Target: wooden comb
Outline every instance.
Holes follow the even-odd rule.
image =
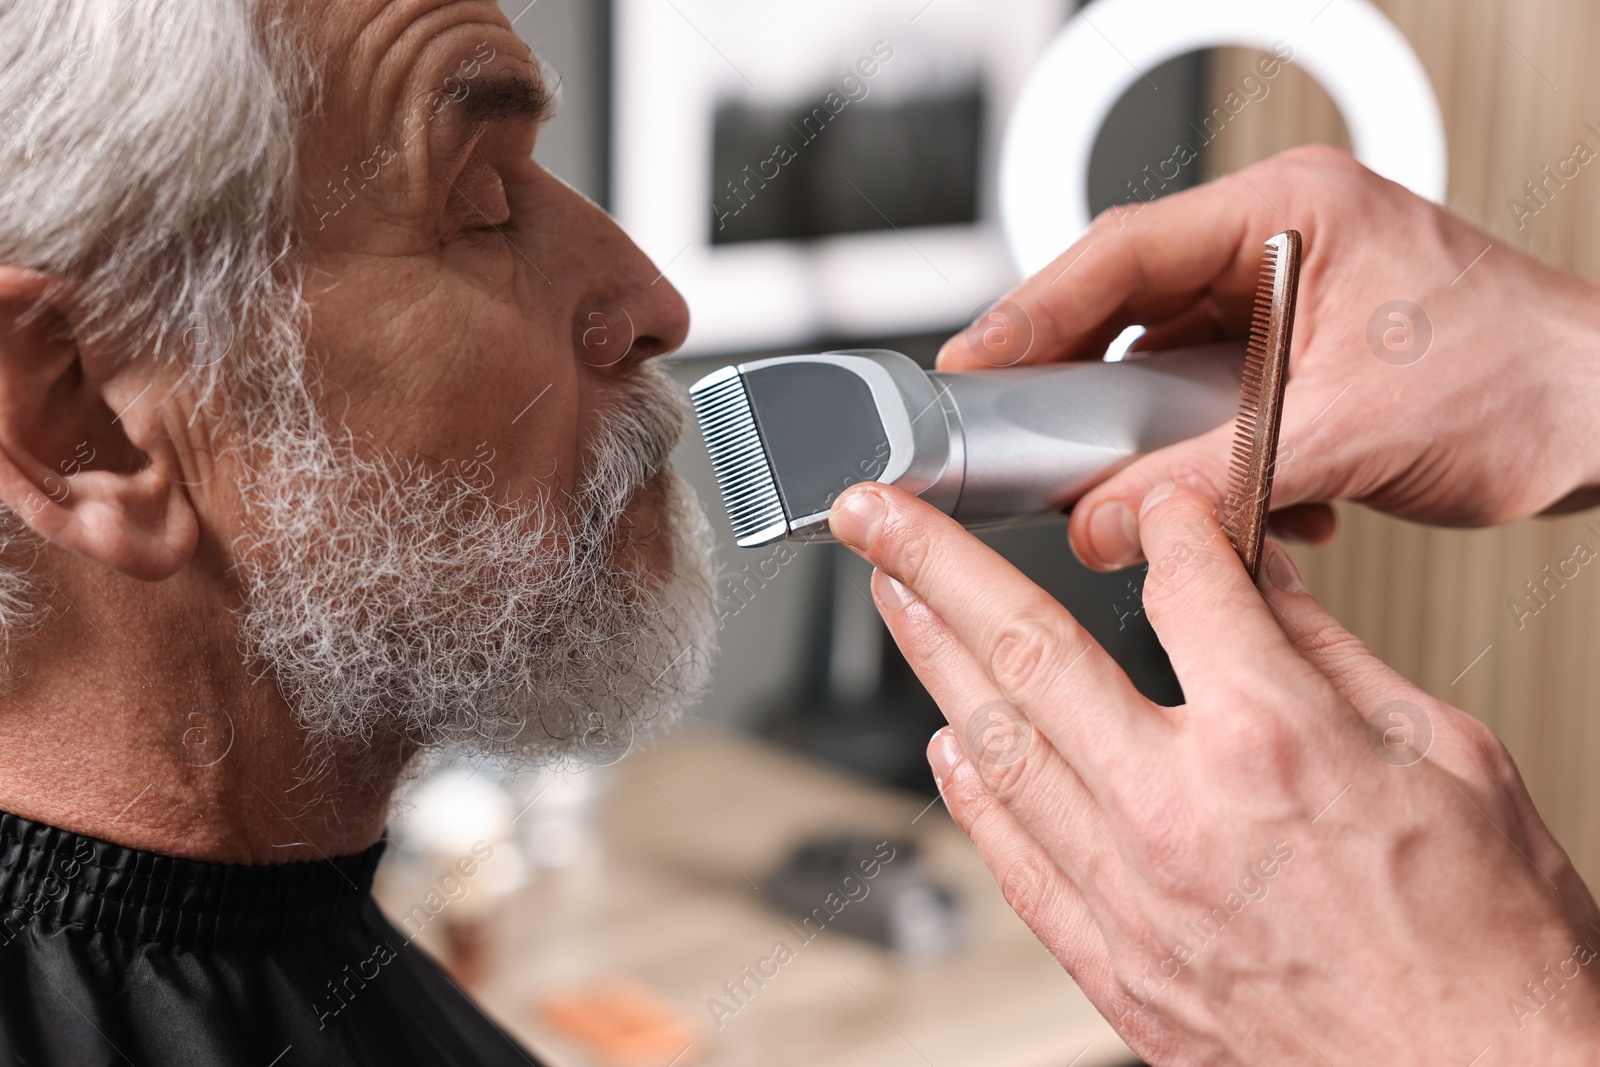
[[[1227,494],[1221,523],[1254,582],[1259,578],[1273,478],[1275,469],[1302,256],[1302,236],[1291,229],[1270,239],[1266,245],[1247,351]]]

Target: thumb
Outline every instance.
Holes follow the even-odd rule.
[[[1145,496],[1155,487],[1174,482],[1198,490],[1220,508],[1226,491],[1228,475],[1227,465],[1234,431],[1232,421],[1202,435],[1137,458],[1081,498],[1071,511],[1068,533],[1073,551],[1086,566],[1098,570],[1115,570],[1135,564],[1142,559],[1138,519]]]
[[[1219,509],[1225,503],[1237,422],[1231,421],[1204,434],[1137,458],[1081,498],[1073,508],[1069,523],[1069,539],[1076,556],[1092,570],[1114,570],[1133,565],[1143,558],[1137,535],[1137,517],[1146,494],[1156,486],[1170,482],[1187,485],[1208,496]],[[1284,435],[1274,466],[1271,505],[1275,510],[1270,527],[1276,535],[1316,543],[1328,541],[1337,525],[1332,508],[1322,502],[1348,495],[1349,487],[1340,473],[1362,467],[1361,457],[1349,453],[1345,445],[1323,433],[1313,434],[1317,418],[1308,416],[1314,405],[1327,403],[1291,388],[1285,402]]]

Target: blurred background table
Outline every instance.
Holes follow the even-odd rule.
[[[595,841],[571,866],[538,872],[483,913],[486,956],[475,992],[486,1012],[555,1067],[604,1067],[604,1063],[542,1022],[536,1007],[542,1000],[616,977],[629,977],[660,993],[690,1020],[700,1034],[674,1064],[859,1067],[1094,1067],[1137,1062],[1112,1029],[1008,907],[975,850],[938,802],[879,787],[761,742],[700,729],[595,772],[605,784],[592,813]],[[790,916],[764,903],[761,885],[803,837],[844,829],[918,840],[927,869],[962,900],[967,935],[961,949],[934,961],[913,961],[830,929],[805,944],[786,923]],[[714,1025],[708,998],[727,1000],[722,984],[770,953],[780,939],[797,953],[735,1014]],[[428,886],[406,881],[391,864],[379,879],[378,899],[397,923]],[[415,940],[432,951],[442,952],[444,923],[429,923]]]

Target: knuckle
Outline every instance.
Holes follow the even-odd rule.
[[[1373,174],[1348,152],[1329,145],[1309,144],[1288,149],[1256,165],[1250,182],[1264,191],[1281,209],[1290,213],[1314,203],[1316,198],[1334,195],[1357,198],[1374,187]],[[1256,195],[1251,189],[1245,188],[1240,191]],[[1235,176],[1242,178],[1248,171]]]
[[[920,517],[905,515],[892,508],[885,520],[880,542],[887,550],[891,566],[899,580],[915,588],[921,580],[933,554],[934,533]]]
[[[1196,524],[1194,528],[1181,531],[1177,537],[1160,550],[1150,564],[1144,586],[1144,600],[1147,608],[1156,617],[1187,599],[1193,589],[1215,580],[1222,565],[1218,542],[1223,536],[1219,528],[1214,534]]]
[[[1196,448],[1188,449],[1176,445],[1173,459],[1164,472],[1163,477],[1199,494],[1211,508],[1210,521],[1215,523],[1220,533],[1220,512],[1215,505],[1225,497],[1222,488],[1226,484],[1228,476],[1225,460],[1218,458],[1222,453],[1213,448]],[[1229,424],[1225,424],[1213,432],[1223,435],[1228,445],[1232,444],[1233,430]]]
[[[1036,620],[1024,617],[1013,620],[1004,625],[996,636],[991,661],[996,679],[1003,688],[1014,691],[1031,689],[1037,682],[1043,670],[1043,665],[1050,656],[1050,638]]]
[[[1027,752],[1011,759],[977,759],[975,763],[988,791],[999,804],[1009,809],[1016,809],[1027,799],[1036,782],[1038,774],[1036,761]]]
[[[983,819],[998,808],[998,802],[990,793],[978,775],[957,773],[944,782],[942,793],[947,808],[957,823],[968,836],[975,838],[980,830]]]
[[[1228,691],[1211,696],[1195,735],[1201,756],[1223,781],[1254,791],[1274,789],[1283,794],[1290,793],[1307,757],[1308,740],[1301,727],[1275,709],[1304,703],[1291,698],[1275,699],[1273,684],[1264,680],[1254,688],[1242,680]]]
[[[1045,929],[1054,923],[1049,903],[1053,894],[1051,876],[1032,849],[1020,849],[997,860],[999,886],[1008,905],[1040,938],[1045,938]]]
[[[1025,856],[1019,859],[1003,862],[999,884],[1004,898],[1009,906],[1025,921],[1038,914],[1045,885],[1045,877],[1031,857]]]
[[[1131,205],[1112,205],[1098,213],[1091,222],[1088,233],[1089,238],[1102,238],[1113,232],[1123,229],[1126,224],[1125,217],[1134,211]]]
[[[1453,718],[1456,733],[1470,763],[1485,780],[1501,784],[1511,781],[1518,776],[1513,758],[1505,744],[1492,729],[1479,720],[1463,712],[1459,712]]]
[[[1123,1009],[1115,1016],[1106,1013],[1126,1044],[1136,1051],[1144,1063],[1183,1063],[1186,1052],[1192,1054],[1193,1048],[1165,1026],[1164,1018],[1157,1004],[1148,1001],[1124,987],[1119,989],[1119,1003]]]
[[[1073,626],[1052,627],[1043,619],[1031,614],[1013,619],[1003,626],[996,636],[990,660],[994,678],[1003,690],[1020,694],[1035,693],[1047,686],[1062,668],[1084,645],[1084,639]]]
[[[1323,618],[1298,630],[1291,638],[1292,647],[1303,656],[1317,661],[1342,660],[1353,654],[1362,654],[1368,651],[1366,644],[1332,618]]]
[[[974,764],[981,768],[992,765],[1009,765],[1025,757],[1033,747],[1035,733],[1032,722],[1010,702],[1001,700],[990,702],[974,710],[967,718],[965,734],[965,748]]]
[[[964,648],[959,638],[924,604],[912,604],[902,611],[895,626],[897,639],[903,653],[912,665],[924,665],[936,668],[954,661],[963,654]]]
[[[1171,899],[1188,900],[1199,898],[1209,886],[1207,837],[1198,819],[1192,802],[1162,783],[1150,782],[1122,794],[1118,799],[1121,821],[1126,828],[1131,853],[1140,874]]]
[[[1289,149],[1277,157],[1283,164],[1320,170],[1355,173],[1363,169],[1357,160],[1348,152],[1334,146],[1323,144],[1306,144]]]

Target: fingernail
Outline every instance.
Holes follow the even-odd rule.
[[[900,611],[916,598],[916,594],[907,587],[881,569],[874,569],[872,583],[876,597],[886,611]]]
[[[835,537],[850,546],[860,549],[869,549],[876,539],[886,511],[886,505],[881,495],[870,489],[857,488],[844,494],[835,504],[830,515],[830,527]]]
[[[952,728],[947,726],[934,733],[930,742],[928,755],[937,785],[942,786],[950,776],[962,756]]]
[[[1285,549],[1275,543],[1267,542],[1265,568],[1269,580],[1274,587],[1283,592],[1294,594],[1307,592],[1308,589],[1297,567]]]
[[[1178,490],[1179,486],[1173,482],[1167,482],[1156,486],[1145,497],[1141,505],[1139,514],[1141,518],[1153,508],[1159,505],[1168,499]]]
[[[1137,519],[1130,507],[1123,501],[1113,500],[1098,504],[1090,514],[1087,529],[1089,547],[1102,565],[1119,569],[1130,565],[1139,558],[1139,535]]]

